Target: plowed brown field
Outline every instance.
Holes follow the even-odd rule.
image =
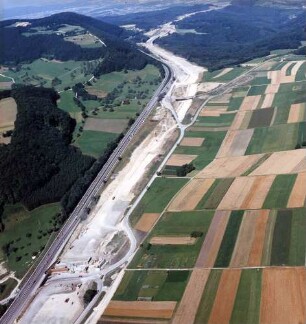
[[[196,264],[196,268],[208,268],[213,267],[224,235],[225,231],[231,212],[229,211],[216,211],[207,233],[198,257]]]
[[[178,154],[173,154],[169,159],[167,162],[167,165],[174,166],[182,166],[191,162],[198,156],[196,155]]]
[[[260,324],[304,324],[306,320],[306,268],[267,268],[263,270],[262,294],[260,320]]]
[[[203,142],[204,142],[205,138],[200,138],[202,137],[197,138],[193,137],[186,137],[181,141],[180,146],[199,147],[202,146]]]
[[[193,323],[196,315],[207,280],[209,276],[210,270],[204,269],[195,269],[193,271],[186,288],[182,299],[174,316],[172,323],[173,324]]]
[[[265,155],[263,154],[257,154],[255,155],[244,156],[234,157],[229,157],[216,159],[205,168],[196,175],[197,178],[221,178],[236,177],[241,175],[251,168],[255,164]]]
[[[131,317],[155,318],[168,319],[172,318],[173,313],[176,306],[176,302],[170,301],[157,302],[143,301],[111,301],[107,307],[103,315],[106,316]]]
[[[297,177],[293,188],[291,192],[287,206],[289,208],[295,208],[302,207],[305,205],[306,193],[306,173],[299,173]]]
[[[229,324],[231,316],[240,279],[241,274],[241,270],[237,269],[229,269],[227,270],[223,270],[220,280],[217,292],[209,320],[209,324]]]
[[[145,232],[149,232],[153,227],[153,226],[157,220],[160,214],[156,213],[144,213],[139,220],[135,226],[135,229],[141,231]]]

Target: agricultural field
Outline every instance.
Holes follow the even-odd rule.
[[[37,85],[47,87],[54,87],[56,90],[61,91],[68,87],[70,87],[79,82],[83,83],[90,79],[94,70],[100,61],[71,61],[63,62],[51,60],[51,61],[41,58],[29,64],[24,64],[17,68],[8,70],[4,75],[14,78],[15,82],[30,85]]]
[[[161,82],[162,78],[159,70],[156,66],[148,65],[143,70],[128,70],[104,74],[99,77],[94,78],[93,73],[102,59],[78,61],[69,60],[65,62],[53,59],[39,58],[30,63],[7,67],[0,66],[0,89],[10,88],[13,80],[18,84],[52,87],[58,92],[59,96],[57,103],[58,107],[69,114],[77,122],[73,135],[72,144],[84,154],[97,159],[104,155],[110,144],[114,143],[132,124],[142,110],[146,105]],[[5,206],[0,225],[1,234],[0,243],[0,264],[4,261],[8,272],[14,272],[18,278],[22,278],[37,259],[43,249],[54,236],[53,232],[58,231],[60,224],[56,222],[61,209],[59,203],[44,205],[39,208],[29,211],[23,205]],[[104,42],[89,33],[83,28],[76,26],[62,24],[57,30],[47,27],[33,27],[26,36],[60,33],[66,41],[74,43],[84,48],[101,48],[105,46]],[[0,100],[0,145],[10,143],[17,112],[16,102],[11,98]],[[13,286],[10,282],[9,289],[3,286],[0,290],[5,295]]]
[[[4,212],[2,218],[3,223],[5,230],[1,233],[0,240],[1,251],[0,252],[0,260],[2,261],[7,260],[8,267],[11,271],[15,271],[16,276],[21,278],[39,255],[48,242],[53,232],[54,231],[58,230],[57,218],[57,214],[60,210],[60,205],[56,203],[56,204],[45,205],[31,211],[27,211],[21,204],[5,206]]]
[[[123,133],[134,120],[150,99],[160,82],[160,73],[156,67],[150,65],[139,71],[113,72],[91,80],[90,82],[86,82],[81,90],[85,91],[85,95],[80,94],[76,99],[76,93],[71,89],[61,92],[58,106],[62,109],[66,111],[76,120],[77,124],[74,134],[74,145],[80,148],[84,154],[87,154],[97,158],[102,155],[108,144],[112,142],[118,138],[119,134]]]
[[[8,278],[8,279],[1,283],[0,284],[0,300],[2,300],[9,297],[10,295],[10,294],[17,285],[17,281],[16,280],[12,278]]]
[[[1,99],[0,102],[0,144],[9,144],[11,139],[11,136],[7,133],[13,130],[14,130],[14,123],[16,119],[17,113],[17,105],[14,99],[12,98],[8,98],[4,99]]]
[[[301,288],[306,286],[306,132],[306,74],[306,61],[288,57],[284,60],[278,57],[270,61],[256,60],[245,64],[245,68],[228,68],[204,75],[205,81],[218,82],[230,80],[256,64],[261,64],[254,74],[254,78],[245,84],[222,96],[213,98],[200,112],[196,122],[186,130],[185,136],[167,162],[162,174],[155,180],[165,182],[169,188],[177,187],[178,180],[185,180],[184,184],[167,196],[163,188],[152,191],[143,198],[136,210],[137,218],[132,220],[135,230],[141,232],[139,249],[126,270],[124,278],[112,301],[101,319],[101,324],[110,321],[132,321],[141,317],[143,323],[154,319],[164,323],[195,323],[236,324],[247,323],[298,324],[306,321],[306,298]],[[168,311],[167,316],[155,317],[149,314],[125,311],[130,304],[118,305],[118,302],[133,302],[142,300],[143,287],[153,288],[143,283],[152,272],[162,276],[163,270],[168,273],[175,271],[188,271],[188,278],[183,286],[178,284],[177,296],[169,295],[164,306]],[[158,292],[162,284],[157,283],[146,301],[156,312],[160,311]],[[167,203],[161,203],[161,208],[144,208],[144,206],[167,198]],[[179,171],[188,164],[194,168],[184,176],[179,176]]]

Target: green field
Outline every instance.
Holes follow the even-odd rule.
[[[226,228],[220,248],[215,262],[214,267],[225,267],[229,266],[229,265],[231,258],[235,245],[239,230],[242,221],[243,215],[243,211],[233,211],[231,214],[229,221]]]
[[[296,81],[301,81],[306,79],[306,63],[304,63],[298,71],[298,72],[296,76]]]
[[[220,278],[222,274],[222,270],[212,270],[210,273],[209,277],[204,290],[196,316],[195,321],[196,324],[199,324],[208,323],[210,314],[212,309],[215,298],[217,292],[220,279]]]
[[[173,179],[157,177],[142,199],[132,214],[130,220],[133,226],[138,220],[143,213],[161,213],[165,208],[174,196],[188,181],[187,179],[179,179],[177,178]]]
[[[18,282],[14,279],[12,278],[8,278],[7,280],[0,284],[0,300],[7,298],[11,293],[15,287],[16,287]]]
[[[60,94],[60,99],[58,102],[58,107],[61,109],[70,113],[78,113],[81,111],[80,109],[73,100],[73,99],[75,95],[73,92],[74,91],[65,91]]]
[[[290,195],[297,176],[296,174],[288,174],[284,175],[278,175],[275,179],[271,187],[263,205],[263,209],[267,209],[286,208],[288,200]]]
[[[270,84],[271,79],[270,81],[267,76],[263,76],[261,77],[256,77],[256,78],[252,80],[251,85],[254,86],[259,86],[266,85]]]
[[[211,162],[215,157],[221,145],[224,138],[225,138],[226,132],[224,131],[212,132],[214,131],[196,131],[196,129],[201,129],[197,127],[193,127],[193,130],[186,132],[186,137],[195,137],[206,138],[201,147],[196,147],[178,146],[176,150],[175,149],[175,154],[185,154],[198,155],[194,161],[193,159],[193,164],[197,170],[201,170]]]
[[[143,70],[137,71],[128,71],[128,73],[118,72],[114,72],[103,75],[93,82],[92,83],[92,87],[96,90],[101,91],[108,93],[112,91],[121,83],[125,83],[125,87],[123,87],[125,93],[128,93],[128,86],[132,84],[138,76],[143,83],[138,88],[142,90],[147,88],[146,85],[151,82],[156,83],[159,81],[160,75],[159,70],[155,66],[151,65],[147,65]]]
[[[56,78],[60,79],[60,83],[54,87],[58,90],[63,90],[66,86],[70,87],[75,84],[79,82],[86,82],[91,76],[94,69],[97,65],[99,61],[93,61],[89,62],[85,61],[69,61],[61,63],[39,59],[29,64],[23,64],[19,70],[13,71],[8,71],[4,74],[11,77],[15,79],[16,83],[30,84],[37,85],[42,85],[46,87],[52,87],[52,81]]]
[[[196,126],[211,127],[226,127],[231,125],[235,117],[235,113],[230,113],[232,114],[222,114],[218,117],[198,117],[197,121]]]
[[[34,262],[33,256],[38,254],[46,245],[54,228],[56,227],[56,214],[60,211],[60,207],[58,203],[54,204],[46,205],[28,212],[22,205],[9,205],[5,206],[4,212],[2,217],[5,229],[0,236],[0,240],[1,252],[0,256],[2,260],[7,260],[9,269],[16,272],[16,275],[21,278],[25,274],[28,269]],[[6,257],[4,252],[5,246],[8,252]]]
[[[299,129],[301,128],[300,124],[285,124],[281,125],[276,125],[269,127],[255,128],[253,136],[246,151],[245,155],[282,151],[295,149],[296,146],[299,140]],[[283,135],[286,134],[286,136]]]
[[[239,110],[240,107],[244,99],[244,97],[232,97],[230,100],[228,107],[229,112],[230,111],[234,111]]]
[[[228,82],[236,78],[248,70],[247,68],[241,67],[235,67],[234,69],[220,77],[216,78],[223,70],[220,70],[212,72],[206,72],[204,75],[204,81],[209,82]]]
[[[242,271],[234,306],[230,321],[230,324],[235,324],[246,323],[254,324],[259,323],[260,310],[261,294],[262,273],[262,269],[252,269],[248,270],[244,270]]]
[[[75,145],[79,147],[83,153],[84,154],[93,156],[97,158],[102,155],[106,148],[108,144],[115,140],[118,136],[118,134],[103,132],[97,131],[93,131],[85,130],[84,132],[83,130],[81,137],[80,137],[76,140]]]
[[[247,95],[249,96],[262,95],[264,94],[267,87],[266,85],[262,85],[260,86],[252,86],[249,91]]]
[[[196,212],[190,212],[168,213],[164,214],[142,246],[137,253],[129,268],[184,268],[193,267],[196,261],[212,219],[214,212],[210,211],[202,211]],[[191,245],[152,245],[149,243],[151,238],[157,236],[191,236],[194,232],[198,232],[195,244]]]
[[[305,264],[306,220],[305,213],[305,209],[287,209],[278,211],[274,229],[271,251],[271,257],[270,264],[274,266],[280,265],[301,266]]]
[[[184,292],[190,273],[187,271],[126,271],[118,289],[114,296],[114,300],[129,301],[133,301],[143,298],[155,301],[180,301]]]
[[[212,186],[210,187],[208,191],[204,196],[199,203],[196,208],[196,210],[207,209],[216,209],[220,203],[222,199],[230,187],[234,180],[234,178],[228,178],[224,179],[216,179]]]

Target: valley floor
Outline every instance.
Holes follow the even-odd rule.
[[[186,130],[184,137],[166,164],[161,176],[157,178],[132,215],[131,220],[137,235],[143,239],[112,300],[98,323],[126,322],[141,323],[243,323],[296,324],[305,322],[306,252],[306,192],[305,188],[306,162],[305,132],[306,128],[306,61],[293,55],[272,55],[268,59],[245,64],[246,69],[257,67],[250,73],[253,78],[247,80],[243,86],[236,87],[227,93],[211,98],[201,110],[195,123]],[[222,83],[225,77],[234,78],[244,71],[226,69],[203,77]],[[185,163],[192,163],[196,168],[184,178],[175,177],[177,169]],[[198,91],[197,99],[204,95]]]
[[[128,323],[260,323],[291,324],[305,322],[306,297],[302,289],[306,284],[305,256],[306,252],[305,182],[306,166],[305,132],[306,128],[306,61],[290,55],[275,55],[247,64],[242,68],[221,70],[212,75],[203,69],[153,44],[154,40],[164,34],[162,26],[145,45],[148,49],[171,67],[176,80],[152,119],[157,122],[152,131],[143,139],[101,196],[96,207],[74,234],[54,268],[47,284],[43,286],[21,320],[25,324],[30,317],[33,324],[57,319],[64,323],[85,321],[89,323]],[[94,281],[98,286],[98,294],[87,307],[83,302],[82,297]],[[177,170],[190,162],[195,169],[184,177],[177,177]],[[144,190],[143,179],[157,170]],[[208,95],[207,91],[216,91],[225,86],[221,95]],[[57,292],[49,292],[53,284]]]

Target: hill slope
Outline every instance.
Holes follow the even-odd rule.
[[[30,20],[26,22],[19,20],[8,20],[0,23],[0,38],[3,44],[0,53],[0,64],[12,66],[15,66],[21,63],[31,62],[41,57],[63,61],[74,60],[91,60],[103,58],[103,61],[96,70],[96,74],[100,74],[125,69],[143,69],[150,60],[132,45],[122,40],[128,35],[122,28],[85,16],[73,13],[60,13],[45,18]],[[94,42],[89,46],[83,46],[80,42],[82,38],[96,37]]]

